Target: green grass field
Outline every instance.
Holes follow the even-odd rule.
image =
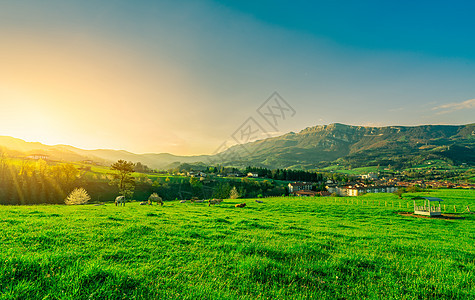
[[[324,170],[332,171],[332,170],[337,172],[355,176],[358,175],[367,174],[371,172],[375,172],[376,174],[380,169],[382,172],[383,168],[379,168],[376,166],[366,167],[362,167],[350,169],[334,168],[334,166],[333,166],[329,168],[325,168]]]
[[[261,204],[251,199],[226,200],[220,206],[208,207],[206,203],[190,203],[166,202],[164,206],[141,206],[137,203],[128,203],[125,207],[84,205],[80,206],[0,206],[0,245],[0,299],[363,299],[473,299],[475,295],[475,215],[459,214],[463,219],[429,219],[400,216],[397,211],[408,211],[407,206],[412,203],[407,194],[402,200],[391,194],[373,194],[354,198],[268,198]],[[458,209],[474,203],[475,191],[453,190],[439,190],[420,194],[443,197],[448,206],[456,205]],[[244,201],[249,205],[241,210],[233,206]]]

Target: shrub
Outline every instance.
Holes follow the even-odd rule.
[[[81,187],[82,188],[75,188],[64,201],[66,205],[73,205],[84,204],[88,202],[91,198],[90,197],[85,189]]]
[[[240,195],[236,188],[237,187],[233,187],[230,192],[229,197],[231,199],[236,199],[240,197]]]
[[[405,189],[403,188],[399,188],[399,189],[393,192],[393,194],[397,195],[399,198],[402,198],[402,196],[405,191]]]

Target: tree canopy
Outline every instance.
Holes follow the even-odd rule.
[[[111,165],[111,170],[119,171],[114,176],[113,183],[117,184],[120,194],[127,197],[132,197],[135,184],[134,178],[131,176],[134,171],[135,165],[133,162],[129,162],[122,160],[118,160],[117,162]]]

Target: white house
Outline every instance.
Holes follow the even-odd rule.
[[[42,154],[32,154],[28,156],[27,157],[27,158],[35,160],[40,160],[38,159],[46,160],[48,159],[48,155]]]
[[[345,191],[347,196],[357,196],[368,193],[390,193],[395,192],[398,188],[394,186],[379,186],[359,187],[353,187],[349,186],[351,187],[347,187]]]
[[[301,182],[296,182],[292,183],[288,183],[289,193],[293,193],[302,190],[310,190],[312,189],[312,185],[311,183]]]
[[[370,172],[370,173],[362,175],[359,177],[362,179],[376,180],[378,179],[378,175],[376,173],[372,172]]]

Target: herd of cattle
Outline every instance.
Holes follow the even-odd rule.
[[[159,205],[163,206],[164,204],[163,199],[155,193],[154,193],[149,197],[148,201],[141,202],[140,205],[153,205],[153,202],[155,202]],[[118,206],[125,206],[125,202],[126,202],[125,196],[118,196],[115,200],[115,205]],[[224,200],[222,199],[212,199],[208,200],[208,206],[219,204]],[[194,198],[190,200],[181,200],[180,203],[185,203],[189,201],[193,203],[201,203],[205,201],[206,200],[202,200]],[[235,205],[235,207],[242,208],[246,206],[246,203],[240,203]],[[257,203],[263,203],[263,201],[256,200]]]

